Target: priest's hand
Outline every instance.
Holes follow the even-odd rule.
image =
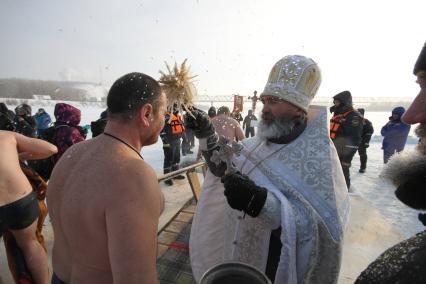
[[[195,135],[198,139],[202,138],[206,138],[214,134],[215,130],[207,114],[203,111],[197,108],[193,107],[190,110],[192,114],[188,114],[185,119],[185,127],[186,127],[193,130]]]
[[[267,190],[264,188],[256,185],[248,176],[244,175],[239,172],[235,172],[237,173],[228,174],[222,177],[221,180],[223,182],[225,189],[224,193],[228,203],[231,208],[242,211],[247,214],[253,217],[257,217],[260,213],[266,201],[267,195]]]

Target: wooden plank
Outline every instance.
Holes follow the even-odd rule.
[[[198,177],[198,173],[194,170],[190,170],[192,171],[187,171],[186,173],[190,186],[194,196],[194,197],[197,202],[201,193],[201,185]]]

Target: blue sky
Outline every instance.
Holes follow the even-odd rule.
[[[319,96],[331,96],[345,89],[350,90],[354,96],[415,96],[419,90],[411,70],[425,40],[424,15],[426,1],[414,0],[407,1],[361,0],[357,1],[331,0],[318,1],[310,0],[285,1],[229,0],[140,0],[104,1],[2,0],[0,6],[0,78],[14,77],[53,80],[78,80],[100,82],[108,86],[120,76],[128,72],[137,71],[159,78],[158,70],[165,70],[164,60],[171,63],[188,59],[193,74],[197,75],[196,84],[199,93],[224,95],[235,93],[250,95],[253,90],[262,91],[271,67],[278,60],[287,54],[301,54],[313,58],[322,69],[323,81],[319,91]]]

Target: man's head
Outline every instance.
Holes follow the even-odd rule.
[[[208,115],[211,119],[212,118],[216,116],[216,108],[213,106],[211,106],[208,111]]]
[[[348,91],[344,91],[339,93],[333,97],[333,103],[336,107],[343,106],[352,106],[352,96],[350,92]]]
[[[134,127],[140,127],[134,131],[139,130],[140,134],[145,136],[149,136],[144,145],[149,145],[155,143],[164,125],[164,118],[166,110],[167,99],[161,90],[160,86],[156,80],[149,76],[142,73],[133,72],[125,75],[115,81],[110,90],[107,97],[108,117],[109,121],[122,123],[123,126]]]
[[[360,116],[364,117],[365,111],[365,109],[363,108],[358,108],[357,111],[362,115]]]
[[[8,110],[7,106],[6,105],[6,104],[1,102],[0,105],[0,113],[7,114]]]
[[[253,111],[252,110],[248,110],[248,115],[252,115]]]
[[[413,72],[417,78],[417,82],[420,87],[420,92],[406,111],[402,117],[402,121],[408,124],[414,124],[419,123],[419,126],[415,129],[416,135],[420,138],[420,142],[418,148],[423,154],[426,154],[426,42],[420,53],[415,65]]]
[[[228,107],[224,106],[222,106],[218,109],[217,114],[218,115],[224,115],[228,116],[230,115],[230,111]]]
[[[21,104],[16,107],[15,110],[16,115],[21,116],[31,116],[32,109],[30,105],[23,103],[25,104]]]
[[[306,116],[309,106],[317,91],[321,82],[321,73],[319,67],[313,60],[303,56],[296,55],[292,56],[287,56],[277,62],[273,67],[270,73],[267,83],[263,92],[260,96],[263,106],[261,120],[258,126],[258,136],[264,139],[279,138],[287,135],[291,133],[295,126],[306,121]]]
[[[405,108],[401,106],[397,106],[399,107],[395,107],[392,111],[392,114],[391,119],[395,121],[400,121],[403,114],[404,114],[405,110]]]

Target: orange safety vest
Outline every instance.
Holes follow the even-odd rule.
[[[348,114],[354,111],[355,110],[350,110],[346,112],[345,113],[336,115],[331,118],[330,121],[330,137],[333,141],[336,138],[337,132],[343,122]]]
[[[180,114],[176,115],[175,114],[171,114],[171,122],[172,134],[179,134],[186,130],[185,129],[181,118]]]

